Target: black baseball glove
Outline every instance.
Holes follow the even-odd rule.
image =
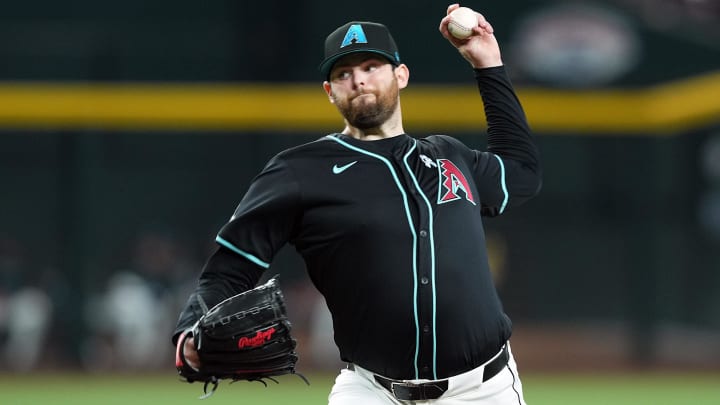
[[[291,325],[287,318],[284,298],[276,278],[271,278],[268,282],[253,289],[226,299],[215,306],[199,319],[192,329],[179,337],[176,364],[179,373],[187,382],[204,381],[204,398],[214,393],[221,379],[259,381],[265,384],[264,379],[269,379],[277,383],[272,377],[286,374],[297,374],[307,383],[306,378],[294,370],[298,357],[295,351],[296,342],[291,335]],[[182,354],[182,349],[186,340],[190,338],[194,340],[201,364],[198,370],[189,365]],[[213,388],[208,392],[208,387],[211,383]]]

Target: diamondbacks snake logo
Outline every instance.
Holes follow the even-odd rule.
[[[466,200],[470,202],[474,205],[476,204],[470,187],[465,177],[458,167],[449,160],[445,159],[437,159],[438,169],[440,175],[438,201],[438,205],[460,199],[459,192],[462,192]]]

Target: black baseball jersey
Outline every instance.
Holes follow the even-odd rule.
[[[394,379],[444,378],[470,370],[489,360],[511,336],[511,322],[503,311],[489,270],[482,216],[494,216],[538,193],[541,181],[538,153],[522,110],[503,67],[475,70],[488,122],[488,151],[472,150],[451,136],[437,135],[417,139],[405,134],[376,141],[363,141],[337,133],[277,154],[254,180],[229,222],[220,231],[216,240],[220,246],[206,263],[197,289],[180,318],[176,334],[192,325],[204,310],[228,296],[253,287],[281,247],[290,242],[303,258],[311,281],[324,296],[333,318],[335,340],[343,360]]]

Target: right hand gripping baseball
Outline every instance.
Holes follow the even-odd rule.
[[[482,14],[476,12],[478,19],[478,24],[473,30],[473,34],[469,37],[465,39],[456,39],[448,30],[448,25],[451,19],[449,14],[461,6],[458,4],[451,4],[447,9],[447,15],[440,21],[439,31],[452,45],[456,47],[462,56],[475,68],[483,68],[499,66],[503,65],[499,45],[495,37],[493,27],[485,18]]]

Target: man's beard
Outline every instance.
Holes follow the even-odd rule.
[[[394,82],[387,91],[379,95],[376,93],[363,93],[357,97],[366,97],[362,94],[374,94],[376,99],[373,103],[368,103],[362,102],[362,105],[353,105],[353,99],[336,103],[337,108],[350,125],[359,129],[365,130],[379,127],[391,117],[397,108],[399,91],[397,86]]]

